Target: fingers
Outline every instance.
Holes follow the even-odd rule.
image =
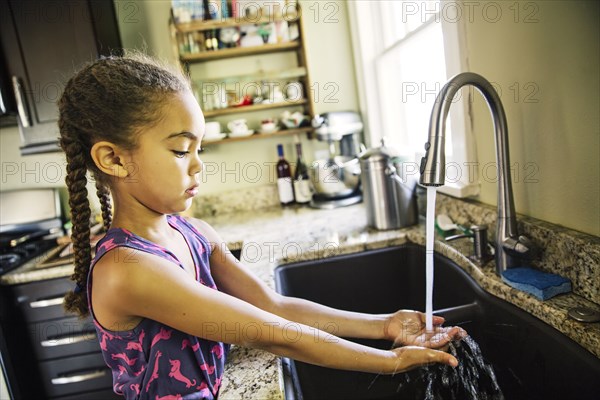
[[[430,337],[429,338],[426,344],[427,347],[434,348],[439,348],[444,346],[448,344],[452,339],[448,333],[444,328],[444,331],[439,332]]]
[[[429,357],[432,357],[432,361],[434,362],[448,365],[454,368],[458,365],[458,360],[452,355],[443,351],[436,350],[430,349],[431,352],[435,352]]]
[[[454,368],[458,365],[458,360],[450,354],[442,351],[415,346],[407,346],[402,348],[393,350],[397,355],[396,367],[394,373],[407,371],[414,368],[438,363],[450,366]]]
[[[446,346],[449,342],[462,339],[467,336],[466,331],[460,327],[457,326],[453,327],[438,327],[433,335],[428,338],[426,345],[427,347],[436,348],[440,348]]]
[[[436,329],[434,333],[434,335],[441,334],[445,334],[452,339],[461,339],[467,336],[467,332],[462,328],[458,326],[452,326],[450,327],[436,327]]]
[[[453,326],[455,327],[452,327],[448,333],[448,334],[452,339],[453,340],[459,340],[464,338],[468,335],[466,331],[462,328],[458,326]]]
[[[450,345],[449,343],[446,343],[444,346],[437,348],[437,350],[445,352],[448,352]]]
[[[455,338],[454,333],[456,327],[452,328],[441,328],[437,333],[430,337],[428,342],[429,346],[427,347],[435,348],[439,348],[445,346],[451,342]]]

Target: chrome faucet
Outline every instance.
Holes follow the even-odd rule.
[[[495,245],[495,253],[496,271],[499,276],[508,268],[524,266],[524,259],[529,257],[532,245],[530,240],[518,234],[516,216],[511,183],[507,125],[505,113],[500,98],[490,82],[478,74],[467,72],[452,77],[443,87],[437,97],[433,108],[430,120],[428,141],[425,145],[426,155],[421,159],[420,172],[420,184],[424,186],[442,186],[445,181],[445,122],[454,96],[464,85],[471,85],[476,87],[486,100],[493,119],[496,148],[496,162],[499,168],[498,191],[498,210]]]

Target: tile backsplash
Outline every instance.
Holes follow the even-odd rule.
[[[190,213],[196,217],[200,218],[243,211],[249,211],[275,207],[280,207],[278,194],[276,185],[265,185],[256,187],[238,189],[231,191],[223,192],[216,194],[202,195],[194,199],[193,208]]]

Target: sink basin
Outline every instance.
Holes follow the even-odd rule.
[[[600,359],[557,330],[513,305],[483,291],[473,279],[451,260],[435,253],[434,304],[435,314],[446,317],[446,325],[459,325],[466,329],[479,344],[486,360],[493,365],[500,386],[506,399],[593,399],[600,391]],[[425,310],[425,249],[419,245],[408,244],[403,246],[334,257],[323,260],[302,262],[278,266],[275,271],[276,290],[281,294],[307,299],[336,308],[367,313],[389,313],[404,308]],[[405,376],[379,376],[372,374],[329,369],[283,358],[286,396],[307,399],[423,399],[424,384],[413,378],[411,385],[405,385]],[[383,349],[390,349],[391,343],[383,340],[349,340]]]

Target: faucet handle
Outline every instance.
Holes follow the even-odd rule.
[[[520,251],[527,252],[533,250],[534,245],[532,241],[528,238],[526,236],[520,235],[518,239],[518,244],[516,249],[517,251],[522,250]]]
[[[473,225],[470,227],[471,233],[465,233],[448,237],[444,240],[451,241],[462,238],[468,238],[472,237],[474,246],[474,254],[470,257],[476,261],[482,263],[489,261],[492,257],[489,250],[490,245],[488,244],[487,233],[488,225]]]
[[[507,250],[514,252],[520,255],[528,255],[533,249],[533,242],[525,236],[520,235],[517,239],[510,237],[503,242],[502,247]]]

